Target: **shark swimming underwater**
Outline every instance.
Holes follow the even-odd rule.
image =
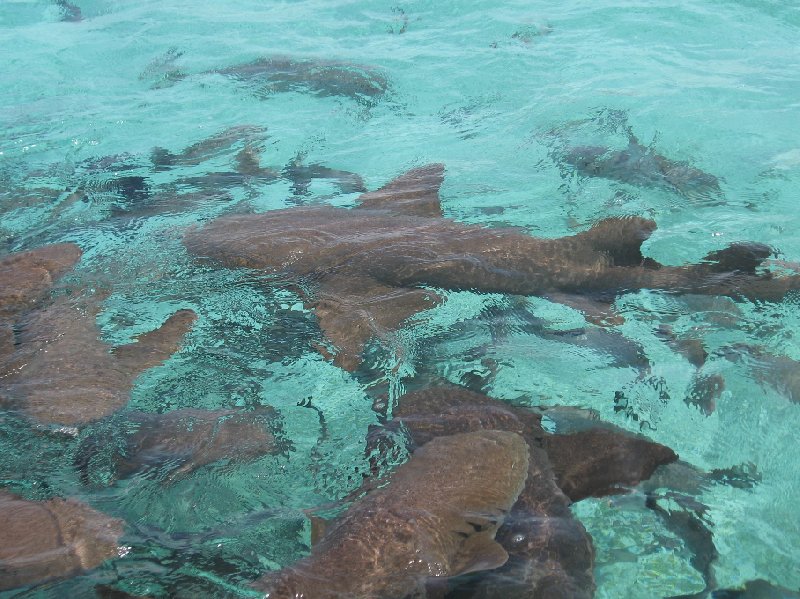
[[[591,538],[569,509],[571,503],[586,498],[624,492],[626,488],[649,478],[658,466],[672,463],[678,456],[669,448],[623,431],[611,428],[596,428],[565,434],[549,434],[542,428],[540,415],[481,394],[456,387],[437,387],[409,393],[401,397],[390,421],[386,423],[386,431],[405,431],[411,447],[422,446],[441,435],[488,429],[511,431],[521,435],[528,445],[530,453],[528,477],[522,492],[497,534],[497,540],[510,555],[508,562],[500,568],[451,581],[448,599],[481,598],[513,599],[569,597],[573,599],[592,598],[594,591],[593,565],[594,553]]]
[[[132,343],[114,348],[101,340],[95,320],[100,308],[98,298],[90,296],[74,299],[63,295],[47,306],[28,314],[18,322],[20,331],[16,338],[17,346],[13,354],[8,357],[0,381],[0,398],[41,423],[75,426],[103,418],[122,408],[128,401],[134,380],[145,370],[159,365],[179,349],[182,338],[190,329],[197,316],[190,310],[180,310],[171,315],[159,328],[141,335]]]
[[[678,457],[667,447],[618,430],[596,428],[562,435],[544,432],[540,415],[481,394],[452,386],[426,389],[401,396],[392,419],[370,431],[367,454],[391,453],[395,443],[405,444],[411,453],[409,460],[382,478],[367,479],[347,508],[327,526],[308,557],[259,579],[254,586],[274,599],[403,598],[591,599],[594,593],[594,551],[591,538],[569,508],[572,501],[620,492],[650,476],[658,466],[673,462]],[[311,521],[322,527],[318,516]]]
[[[438,194],[445,168],[438,163],[411,170],[376,191],[363,194],[354,209],[325,206],[291,208],[263,213],[225,216],[185,233],[184,244],[191,253],[227,266],[260,270],[276,283],[298,287],[308,299],[331,346],[319,350],[350,371],[360,365],[362,348],[371,337],[383,339],[407,318],[440,302],[438,295],[423,287],[542,296],[577,307],[598,320],[608,316],[610,304],[617,295],[646,288],[678,293],[721,295],[754,300],[780,301],[789,291],[800,288],[800,275],[777,277],[755,270],[773,251],[763,244],[740,243],[710,254],[702,263],[679,266],[663,266],[641,254],[641,244],[657,228],[653,221],[636,217],[607,219],[576,235],[552,239],[535,238],[517,230],[465,224],[443,217]]]
[[[3,361],[14,352],[15,341],[14,325],[17,318],[40,303],[55,281],[71,269],[80,259],[82,252],[77,245],[69,243],[44,246],[36,249],[0,257],[0,369],[3,369]]]
[[[72,268],[81,257],[81,249],[73,244],[56,244],[0,258],[0,403],[19,409],[39,422],[51,424],[76,425],[102,418],[116,411],[127,403],[134,379],[143,371],[161,363],[177,350],[181,340],[197,317],[191,310],[181,310],[171,315],[160,328],[141,335],[134,342],[113,349],[101,340],[95,318],[100,309],[102,294],[76,293],[74,297],[66,293],[49,298],[48,292],[56,280]]]
[[[124,531],[124,522],[98,512],[79,500],[55,498],[45,501],[30,501],[0,488],[0,591],[56,578],[69,577],[94,568],[104,561],[119,556],[118,541]]]
[[[664,188],[690,198],[698,197],[721,198],[722,194],[717,177],[694,167],[684,161],[675,161],[655,152],[652,148],[641,144],[633,133],[629,133],[629,145],[621,151],[602,146],[577,146],[569,148],[560,157],[563,162],[570,165],[583,175],[608,179],[643,187]]]
[[[520,435],[508,431],[480,430],[437,438],[415,452],[410,459],[391,474],[387,484],[354,501],[348,509],[332,523],[309,556],[277,572],[266,574],[254,586],[272,598],[304,597],[309,599],[366,598],[399,598],[423,592],[428,581],[501,566],[509,556],[493,537],[523,488],[528,471],[528,448]]]
[[[117,418],[99,423],[80,442],[74,461],[84,483],[88,484],[107,474],[106,484],[137,473],[156,472],[165,484],[174,482],[209,464],[221,461],[240,463],[252,461],[265,455],[286,452],[292,445],[281,437],[280,417],[276,410],[268,407],[259,407],[250,411],[229,409],[207,410],[185,408],[163,413],[156,413],[127,410]],[[100,476],[93,476],[96,467],[94,462],[111,463],[110,473],[101,467]]]

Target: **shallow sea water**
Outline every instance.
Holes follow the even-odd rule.
[[[587,326],[580,312],[539,299],[461,292],[446,293],[448,301],[408,322],[391,342],[394,350],[373,346],[365,356],[370,375],[354,376],[325,361],[312,347],[323,339],[313,316],[292,291],[260,284],[253,274],[196,264],[180,242],[184,228],[240,208],[259,211],[316,203],[351,206],[359,193],[345,193],[329,179],[315,179],[300,196],[287,180],[223,184],[209,197],[130,214],[110,181],[121,171],[146,178],[151,189],[193,190],[185,179],[230,170],[239,144],[198,164],[165,171],[154,171],[149,154],[157,146],[176,153],[232,126],[263,126],[261,165],[279,170],[296,158],[361,175],[367,189],[375,189],[409,168],[437,161],[447,165],[442,197],[444,214],[462,222],[517,226],[544,238],[571,234],[606,216],[640,215],[659,223],[644,252],[665,264],[684,264],[735,241],[760,241],[775,248],[781,260],[800,261],[800,7],[780,0],[645,2],[437,1],[288,1],[76,0],[84,19],[65,23],[58,3],[41,0],[1,0],[0,5],[0,252],[5,253],[60,241],[76,241],[85,252],[76,273],[114,288],[98,319],[105,340],[116,345],[156,326],[177,308],[193,308],[200,317],[178,355],[137,379],[129,409],[159,412],[191,407],[210,409],[270,405],[278,411],[287,449],[247,464],[209,465],[171,484],[144,473],[110,485],[83,485],[71,464],[82,437],[44,433],[9,411],[0,416],[1,485],[31,498],[72,496],[125,521],[127,554],[83,576],[1,595],[12,597],[79,597],[100,583],[147,596],[254,596],[246,584],[265,571],[290,563],[308,551],[310,529],[302,510],[337,500],[356,487],[369,466],[363,454],[367,429],[378,422],[369,388],[384,385],[393,400],[422,367],[456,383],[478,372],[491,396],[530,405],[565,405],[594,410],[605,420],[671,446],[685,461],[704,471],[746,464],[756,483],[749,488],[713,485],[699,495],[719,555],[714,570],[720,589],[761,577],[786,588],[800,588],[800,526],[795,499],[800,493],[799,408],[786,389],[759,375],[755,360],[730,361],[726,348],[746,346],[800,361],[798,299],[772,304],[709,302],[643,291],[619,297],[615,306],[626,321],[616,329],[646,357],[645,366],[605,340],[568,343],[553,333]],[[699,592],[704,584],[684,543],[636,495],[583,501],[573,508],[596,542],[597,598],[662,597]],[[375,66],[389,81],[389,93],[375,98],[263,89],[213,71],[273,55]],[[718,177],[719,193],[708,195],[582,175],[563,161],[565,149],[582,144],[626,148],[629,131],[660,154]],[[722,375],[726,385],[711,415],[684,401],[696,369],[655,334],[662,323],[684,336],[701,336],[710,355],[701,373]]]

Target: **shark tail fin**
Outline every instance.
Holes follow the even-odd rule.
[[[402,215],[426,217],[442,217],[442,213],[439,195],[439,191],[444,177],[444,164],[434,163],[410,170],[396,178],[378,190],[361,195],[358,200],[360,209],[384,209]]]

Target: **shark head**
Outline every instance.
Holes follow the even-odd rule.
[[[320,599],[347,597],[401,597],[423,589],[429,579],[440,579],[500,567],[508,558],[508,554],[493,538],[523,488],[528,472],[528,447],[520,435],[504,431],[483,430],[436,438],[413,453],[410,459],[391,474],[386,485],[355,501],[329,528],[308,557],[282,570],[263,577],[254,585],[271,597],[314,597]]]

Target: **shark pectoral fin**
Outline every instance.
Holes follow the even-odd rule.
[[[625,323],[624,318],[615,311],[612,303],[602,300],[596,299],[586,296],[563,293],[549,293],[546,297],[549,301],[562,304],[577,310],[583,313],[587,321],[598,326],[616,326]]]
[[[327,358],[332,358],[337,365],[347,370],[355,370],[361,362],[361,353],[367,341],[372,337],[384,338],[391,331],[395,330],[405,320],[416,313],[435,306],[439,300],[437,295],[427,290],[387,286],[369,278],[339,276],[323,283],[318,291],[317,300],[313,306],[323,333],[334,346],[334,351],[330,352],[322,348],[317,348]]]
[[[193,311],[188,309],[178,311],[171,315],[159,328],[143,334],[138,337],[136,342],[114,348],[112,352],[123,370],[129,373],[134,377],[146,370],[162,363],[178,350],[181,342],[186,333],[190,330],[197,316]]]
[[[436,163],[413,169],[398,177],[376,191],[365,193],[358,198],[359,208],[368,209],[384,209],[402,215],[426,217],[442,217],[439,193],[444,174],[444,165]]]
[[[479,571],[495,569],[504,565],[507,561],[509,556],[507,552],[497,541],[485,534],[473,534],[465,539],[452,563],[451,576],[460,575]]]

